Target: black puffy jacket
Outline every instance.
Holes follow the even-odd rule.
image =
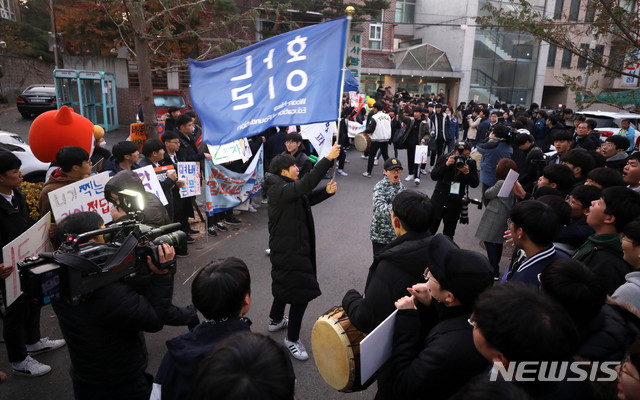
[[[376,255],[370,268],[366,284],[364,297],[354,289],[349,290],[343,298],[342,305],[352,324],[359,330],[368,334],[374,329],[395,310],[394,302],[408,293],[406,289],[414,284],[424,281],[423,273],[427,266],[428,252],[428,246],[432,235],[428,232],[416,233],[409,232],[395,239]]]
[[[316,254],[314,221],[310,206],[317,204],[331,196],[324,187],[313,190],[322,179],[333,163],[324,157],[317,162],[316,166],[300,180],[295,181],[280,175],[270,175],[266,180],[264,186],[269,200],[268,221],[270,256],[272,267],[272,293],[275,299],[288,304],[306,303],[321,295],[316,275]]]

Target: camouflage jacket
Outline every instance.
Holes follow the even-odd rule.
[[[392,203],[396,195],[405,189],[404,185],[400,182],[396,184],[392,183],[385,175],[384,178],[375,185],[373,191],[373,214],[370,229],[370,240],[378,243],[387,244],[396,238],[396,236],[392,225],[390,216],[392,207]]]

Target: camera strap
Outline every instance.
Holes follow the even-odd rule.
[[[128,256],[132,254],[138,242],[131,232],[124,241],[116,253],[101,267],[89,259],[80,255],[72,253],[53,253],[52,258],[57,262],[84,273],[89,273],[107,271],[114,267],[122,264]]]

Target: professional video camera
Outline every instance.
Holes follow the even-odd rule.
[[[169,224],[155,229],[138,222],[143,206],[140,193],[124,190],[118,193],[120,200],[119,206],[125,210],[132,219],[112,224],[108,227],[76,235],[68,235],[57,251],[50,253],[42,253],[35,257],[25,259],[18,264],[23,291],[34,301],[42,305],[55,301],[74,303],[81,301],[84,296],[106,285],[121,279],[126,280],[149,273],[147,262],[148,255],[159,269],[168,269],[175,265],[175,261],[160,264],[158,247],[165,243],[178,247],[186,244],[186,234],[179,230],[182,226],[178,223]],[[104,243],[89,240],[101,235],[106,239]]]

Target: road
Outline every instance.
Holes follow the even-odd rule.
[[[338,190],[336,195],[313,208],[316,227],[318,278],[323,294],[309,304],[302,325],[301,338],[311,356],[307,362],[293,361],[297,378],[296,397],[301,400],[322,399],[372,399],[375,394],[375,384],[366,391],[348,395],[336,391],[326,384],[316,369],[310,342],[311,330],[318,317],[334,306],[339,305],[345,292],[352,288],[363,290],[368,269],[372,261],[371,244],[367,237],[372,212],[371,195],[373,186],[382,176],[382,165],[374,166],[373,178],[366,178],[361,175],[366,168],[366,160],[360,158],[360,153],[354,150],[348,153],[349,164],[345,167],[348,177],[337,176]],[[286,332],[269,333],[267,329],[269,311],[272,299],[270,287],[270,261],[264,250],[268,247],[266,207],[260,207],[256,213],[242,213],[239,217],[243,223],[212,239],[203,234],[195,235],[196,243],[190,246],[191,256],[180,260],[175,280],[174,303],[181,306],[189,304],[191,278],[200,267],[217,259],[233,256],[242,258],[249,267],[252,279],[252,303],[248,316],[253,322],[252,331],[268,335],[278,342],[282,342]],[[12,375],[4,346],[0,346],[0,371],[6,371],[9,377],[8,382],[0,386],[0,399],[24,400],[31,399],[46,400],[73,399],[69,373],[69,357],[65,348],[37,356],[38,361],[52,365],[52,373],[42,377],[32,378]],[[154,375],[165,352],[165,340],[186,332],[186,328],[166,327],[160,332],[146,335],[149,358],[148,371]],[[469,211],[471,224],[459,226],[455,240],[461,247],[482,252],[474,235],[482,213],[472,206]],[[0,129],[12,131],[26,136],[31,121],[25,121],[15,112],[0,112]],[[52,308],[48,306],[42,309],[42,335],[54,338],[62,337]],[[419,190],[429,195],[433,192],[434,182],[426,177],[419,187],[411,183],[406,187]],[[110,144],[117,142],[124,133],[117,132],[117,138],[107,132],[106,139]],[[480,198],[480,189],[470,189],[471,197]],[[193,226],[205,233],[204,224],[198,223]],[[402,150],[400,159],[406,165],[406,153]]]

